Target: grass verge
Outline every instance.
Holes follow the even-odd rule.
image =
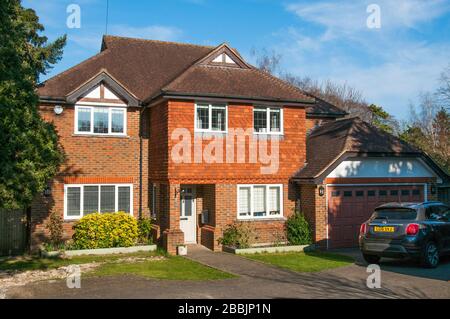
[[[90,263],[101,263],[101,265],[90,272],[86,275],[93,276],[134,275],[158,279],[183,280],[212,280],[234,278],[235,276],[190,260],[179,256],[169,256],[159,251],[156,252],[147,252],[128,254],[119,254],[99,256],[78,256],[70,258],[47,258],[27,257],[4,259],[0,261],[0,271],[17,271],[22,272],[36,270],[48,270],[70,265],[78,265]],[[165,258],[150,258],[159,256]],[[137,260],[133,262],[133,257]]]
[[[323,252],[298,252],[294,253],[266,253],[250,255],[242,255],[247,258],[263,262],[284,268],[299,272],[315,272],[349,265],[354,262],[353,258],[339,254]]]

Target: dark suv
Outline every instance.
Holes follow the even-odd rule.
[[[368,221],[362,224],[360,228],[359,243],[361,251],[365,260],[369,263],[378,263],[381,257],[402,258],[409,257],[418,260],[425,267],[433,268],[437,266],[439,262],[440,256],[450,253],[450,208],[442,203],[438,202],[425,202],[421,203],[388,203],[377,207]]]

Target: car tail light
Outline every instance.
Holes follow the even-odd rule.
[[[366,234],[367,229],[367,225],[368,224],[365,223],[361,224],[360,229],[360,234]]]
[[[419,231],[419,225],[417,224],[408,224],[406,228],[406,234],[412,236],[417,235]]]

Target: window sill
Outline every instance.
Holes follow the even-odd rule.
[[[83,134],[75,133],[71,135],[73,136],[71,137],[89,137],[106,138],[130,138],[130,136],[126,135],[116,135],[98,134]]]
[[[284,134],[263,133],[255,133],[254,131],[253,136],[253,138],[259,140],[283,140],[284,138]]]
[[[251,222],[257,221],[255,222],[267,222],[280,221],[284,221],[288,220],[284,217],[282,216],[278,217],[274,217],[256,218],[239,218],[236,220],[240,221]]]
[[[194,136],[197,137],[205,138],[216,137],[223,137],[227,136],[228,132],[212,131],[194,131]]]

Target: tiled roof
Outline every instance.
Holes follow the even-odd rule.
[[[105,71],[128,91],[142,101],[166,92],[206,95],[235,96],[242,98],[259,98],[273,100],[314,101],[297,88],[281,80],[250,66],[245,68],[212,66],[213,65],[195,64],[219,47],[202,46],[169,42],[118,37],[106,35],[103,39],[102,52],[88,59],[60,74],[44,82],[38,89],[38,93],[41,97],[54,98],[63,98],[81,86],[101,72]]]
[[[401,155],[402,154],[413,154],[422,155],[421,151],[396,137],[377,128],[365,122],[358,118],[349,118],[351,119],[338,120],[321,126],[314,130],[307,138],[307,164],[295,174],[293,178],[306,179],[311,179],[319,176],[342,155],[347,152],[360,153]]]

